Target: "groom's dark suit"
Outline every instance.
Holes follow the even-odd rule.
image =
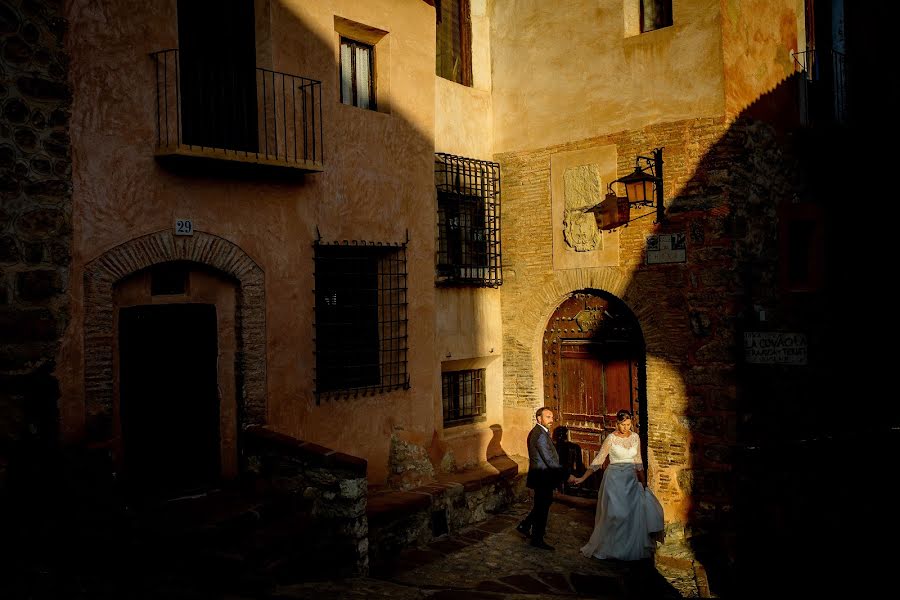
[[[555,448],[549,433],[540,424],[536,424],[528,435],[527,442],[529,457],[529,468],[526,481],[527,487],[534,490],[533,508],[527,517],[520,523],[518,530],[524,533],[530,530],[532,545],[540,546],[544,544],[543,538],[545,533],[549,510],[553,497],[553,491],[565,477]]]

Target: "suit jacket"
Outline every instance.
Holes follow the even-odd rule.
[[[527,487],[532,489],[545,488],[555,488],[564,477],[563,472],[556,449],[549,434],[540,425],[536,424],[528,435],[527,442],[529,457],[529,468],[526,481]]]

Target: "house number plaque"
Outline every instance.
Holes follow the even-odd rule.
[[[175,219],[175,236],[192,236],[194,231],[192,221],[191,219]]]

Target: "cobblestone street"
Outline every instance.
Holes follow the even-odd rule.
[[[408,549],[387,564],[372,565],[370,577],[336,581],[311,582],[275,588],[274,597],[288,599],[346,598],[350,599],[389,598],[393,600],[442,599],[496,599],[589,597],[594,598],[668,598],[697,597],[697,590],[693,581],[678,577],[676,573],[659,573],[650,560],[635,563],[586,559],[579,552],[579,548],[589,536],[593,525],[593,513],[589,510],[553,503],[547,541],[556,548],[552,552],[533,548],[514,530],[515,525],[529,509],[528,504],[517,504],[507,511],[451,536],[440,539],[423,548]]]

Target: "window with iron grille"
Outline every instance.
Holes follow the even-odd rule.
[[[333,244],[317,242],[315,246],[315,275],[316,385],[317,399],[321,394],[352,392],[381,392],[410,386],[407,368],[407,300],[406,245],[385,245],[360,242]]]
[[[438,76],[467,86],[472,86],[471,29],[470,7],[469,0],[436,0],[435,4],[436,18],[436,72]]]
[[[341,99],[342,104],[351,105],[366,109],[376,110],[376,103],[374,81],[374,46],[341,36],[340,43]]]
[[[443,417],[444,427],[468,423],[483,419],[485,414],[484,369],[442,372],[442,389]]]
[[[443,285],[463,285],[485,287],[496,287],[502,284],[500,241],[500,172],[498,163],[483,161],[440,153],[435,157],[435,173],[438,205],[437,258],[437,282]]]
[[[672,10],[672,0],[641,0],[640,7],[640,20],[642,33],[671,26],[673,25]]]

